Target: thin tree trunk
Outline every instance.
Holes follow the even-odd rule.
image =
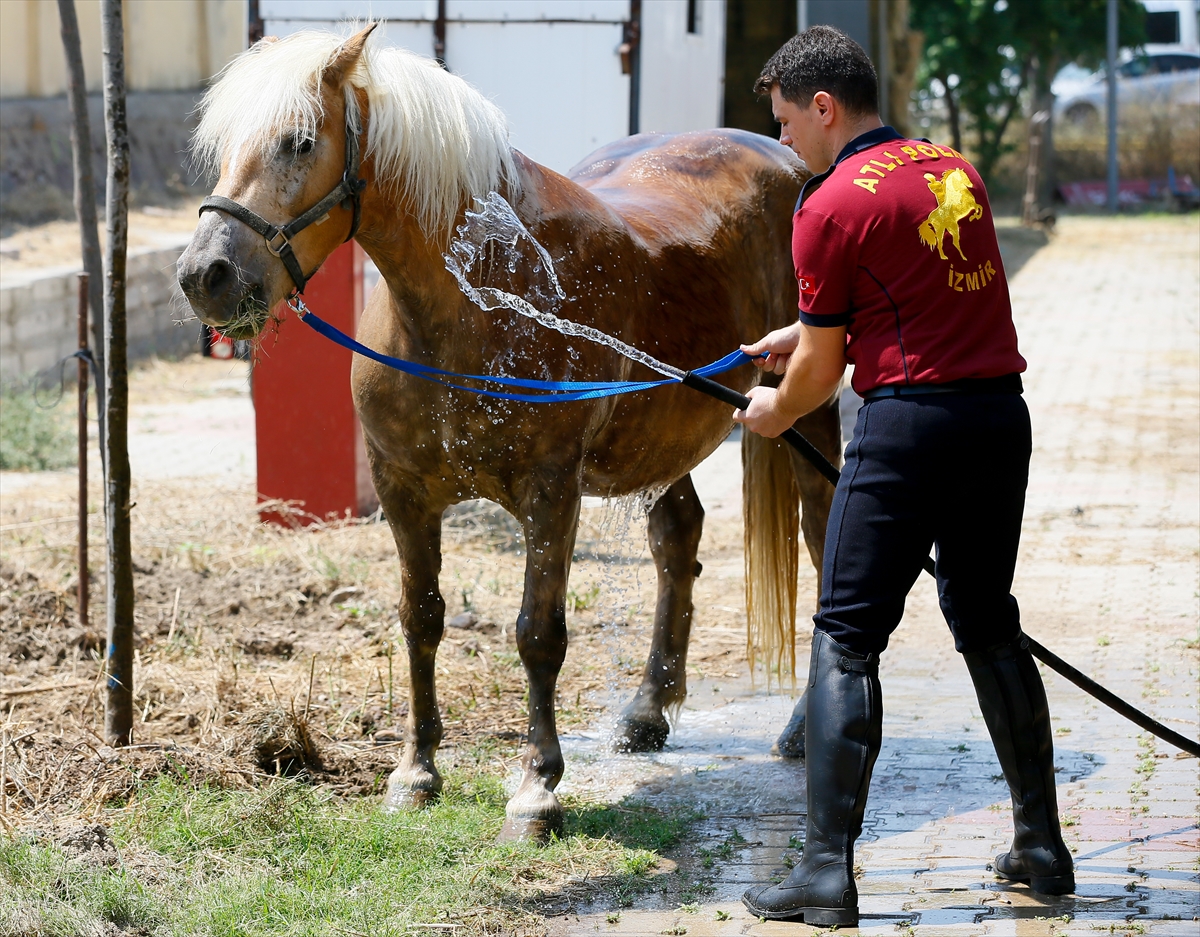
[[[128,398],[125,295],[129,169],[129,144],[127,124],[122,0],[101,0],[105,119],[107,147],[106,212],[107,235],[104,294],[104,313],[107,390],[106,446],[108,454],[108,470],[105,482],[107,543],[107,687],[104,735],[109,744],[116,746],[130,743],[133,723],[133,661],[134,597],[131,554],[130,473],[127,444]]]
[[[86,83],[76,11],[74,0],[58,0],[61,34],[68,77],[68,97],[72,114],[71,136],[74,170],[74,203],[80,226],[83,269],[88,277],[88,297],[91,314],[92,348],[96,364],[95,387],[100,434],[102,463],[106,463],[104,449],[105,393],[102,262],[97,219],[95,182],[92,168],[90,124],[87,106]]]
[[[938,75],[938,79],[942,82],[947,107],[952,139],[952,147],[961,154],[962,148],[961,115],[959,105],[956,97],[948,82],[948,75]]]

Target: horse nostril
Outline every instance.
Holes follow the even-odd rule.
[[[209,297],[214,298],[226,291],[234,281],[234,272],[231,264],[223,260],[216,260],[209,265],[202,275],[200,284],[203,290]]]

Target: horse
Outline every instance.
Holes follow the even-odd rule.
[[[965,256],[961,250],[959,222],[963,219],[976,220],[983,216],[983,208],[976,201],[971,191],[973,185],[968,175],[960,168],[944,171],[940,180],[930,172],[923,175],[927,185],[937,201],[937,206],[918,228],[920,240],[931,250],[937,250],[941,259],[948,259],[943,247],[944,237],[948,231],[951,236],[953,245],[965,262]]]
[[[259,42],[228,65],[203,98],[192,153],[220,177],[176,270],[182,292],[199,319],[236,338],[251,339],[286,308],[281,304],[342,241],[354,236],[382,273],[361,317],[356,338],[376,351],[456,372],[596,380],[629,380],[655,376],[608,348],[543,330],[506,312],[485,312],[465,297],[443,260],[455,226],[476,201],[498,192],[550,256],[568,299],[559,312],[682,368],[695,368],[796,318],[797,290],[789,247],[792,207],[807,173],[791,152],[769,138],[734,130],[632,136],[601,148],[564,177],[510,147],[504,115],[484,96],[431,60],[403,50],[368,46],[371,25],[348,38],[317,30]],[[494,500],[521,522],[527,549],[516,643],[528,680],[528,732],[519,787],[507,804],[501,839],[544,838],[562,826],[563,813],[554,791],[565,769],[555,723],[555,684],[567,649],[566,588],[583,494],[611,497],[661,490],[648,515],[648,535],[659,584],[651,644],[640,686],[620,716],[613,744],[628,751],[661,750],[686,693],[685,666],[704,512],[688,473],[731,433],[731,408],[676,385],[637,394],[567,403],[505,404],[418,380],[355,355],[351,382],[376,492],[398,549],[402,587],[399,616],[409,660],[410,699],[402,753],[386,787],[384,810],[426,805],[443,787],[434,757],[442,735],[433,669],[446,607],[439,589],[441,515],[452,504],[479,498]],[[799,525],[817,570],[833,489],[812,469],[773,441],[744,434],[748,617],[778,660],[794,635]],[[833,461],[841,458],[837,394],[798,425]],[[518,294],[537,285],[522,264],[510,273],[499,261],[481,272]],[[742,393],[759,379],[758,369],[746,365],[721,378]]]

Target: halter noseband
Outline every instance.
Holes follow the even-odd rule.
[[[304,228],[321,219],[336,205],[353,210],[351,229],[345,240],[349,242],[355,235],[359,226],[361,211],[361,193],[366,185],[366,180],[359,178],[360,159],[359,130],[355,126],[347,106],[345,125],[346,130],[345,167],[342,179],[333,190],[313,206],[290,222],[283,225],[272,224],[261,216],[233,200],[222,196],[210,195],[202,203],[199,210],[201,214],[209,210],[221,211],[241,221],[264,238],[268,250],[281,260],[295,284],[297,292],[302,293],[311,275],[305,276],[292,247],[291,239]]]

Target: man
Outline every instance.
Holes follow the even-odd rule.
[[[983,182],[960,152],[902,137],[878,118],[876,73],[864,49],[832,27],[816,26],[790,40],[766,63],[755,89],[769,95],[786,144],[817,174],[803,187],[794,221],[793,250],[799,287],[799,322],[742,348],[750,355],[770,353],[760,366],[784,375],[780,387],[752,389],[750,407],[734,416],[749,429],[773,438],[832,394],[849,360],[855,364],[853,387],[866,401],[860,409],[829,519],[820,599],[807,686],[806,757],[808,788],[807,832],[802,858],[782,884],[749,889],[743,901],[755,915],[825,926],[858,924],[858,901],[853,875],[853,844],[861,832],[870,777],[881,743],[882,702],[877,665],[931,546],[935,546],[940,605],[969,671],[1013,800],[1015,835],[1011,848],[995,860],[995,872],[1048,895],[1074,891],[1073,861],[1062,840],[1057,812],[1050,726],[1044,687],[1021,632],[1017,604],[1011,593],[1032,444],[1008,291]]]

